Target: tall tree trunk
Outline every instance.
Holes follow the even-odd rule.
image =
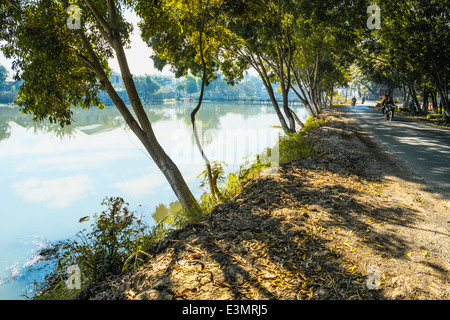
[[[295,121],[292,115],[288,104],[289,102],[288,97],[290,86],[290,65],[287,66],[287,76],[284,71],[285,55],[285,48],[283,49],[280,48],[280,45],[277,41],[276,45],[276,49],[278,60],[278,70],[275,70],[279,77],[282,96],[283,102],[282,100],[284,114],[288,120],[289,124],[289,132],[295,132]]]
[[[312,82],[311,80],[308,81],[309,85],[310,99],[311,100],[313,105],[318,115],[321,111],[321,106],[319,90],[318,85],[319,60],[319,54],[317,51],[315,54],[315,61],[312,72],[313,78]]]
[[[450,123],[450,102],[448,96],[448,78],[446,73],[445,72],[442,78],[442,82],[441,80],[438,85],[438,89],[441,99],[442,109],[442,114],[444,114],[444,118],[446,119],[446,123]]]
[[[269,77],[265,68],[263,62],[259,56],[258,55],[254,61],[253,60],[253,65],[257,71],[261,79],[262,80],[273,106],[278,117],[283,130],[287,133],[292,132],[290,128],[289,128],[283,115],[280,109],[277,101],[271,84],[269,80]]]
[[[407,97],[408,96],[406,88],[403,84],[401,87],[402,95],[403,104],[404,106],[406,105],[408,100]]]
[[[298,73],[298,70],[294,67],[292,67],[293,74],[296,82],[301,92],[301,94],[297,91],[291,83],[291,87],[294,92],[300,100],[308,110],[313,117],[316,117],[317,115],[311,106],[304,89],[303,88],[301,80],[300,82],[300,77]]]
[[[292,131],[291,127],[287,125],[286,121],[279,107],[278,102],[276,99],[272,86],[269,84],[266,88],[273,106],[279,119],[281,125],[283,129],[286,133],[292,133],[296,130]]]
[[[409,85],[409,89],[410,93],[411,96],[415,106],[418,111],[420,112],[421,110],[420,104],[417,98],[416,92],[412,85]],[[414,113],[416,112],[414,109]]]
[[[315,109],[316,114],[320,114],[321,110],[321,109],[317,100],[317,98],[316,93],[314,88],[310,87],[309,94],[310,100],[312,104],[314,109]]]
[[[292,84],[291,83],[291,87],[294,92],[302,103],[304,105],[311,115],[311,116],[315,117],[317,116],[310,104],[306,97],[302,97],[298,91],[292,86]],[[300,89],[303,91],[301,87]],[[303,93],[304,95],[304,92]]]
[[[450,104],[449,102],[447,88],[444,92],[440,89],[441,100],[443,112],[441,113],[443,114],[445,119],[446,119],[446,123],[449,123],[450,121]]]
[[[428,94],[429,96],[429,91],[427,87],[424,86],[423,91],[423,95],[422,106],[423,110],[421,111],[425,114],[428,114],[428,104],[429,99]]]
[[[404,88],[406,96],[404,103],[404,107],[410,108],[409,102],[410,100],[410,92],[408,87],[406,86],[404,86]]]
[[[215,182],[213,181],[210,162],[204,152],[199,138],[195,121],[195,117],[201,106],[204,94],[205,85],[207,76],[206,64],[204,60],[203,49],[203,45],[202,38],[203,30],[200,30],[199,35],[199,44],[201,60],[203,72],[201,87],[201,90],[197,106],[191,113],[191,121],[193,128],[193,132],[195,141],[200,152],[206,164],[208,181],[212,197],[216,197],[216,193],[217,187]],[[203,26],[205,21],[203,19]],[[205,19],[205,16],[202,18]]]
[[[437,92],[436,90],[432,90],[431,92],[430,90],[432,102],[432,107],[433,113],[437,114],[438,112],[438,108],[437,99],[436,94],[437,96]]]
[[[232,41],[233,45],[240,55],[243,58],[256,70],[265,87],[273,106],[276,113],[278,117],[282,128],[287,134],[290,130],[283,115],[280,110],[278,103],[275,97],[273,89],[266,69],[262,60],[260,56],[251,49],[249,45],[244,43],[244,47],[248,51],[246,52],[242,49],[239,44],[237,44]]]
[[[283,110],[289,122],[289,131],[292,132],[296,132],[295,127],[295,120],[293,116],[291,111],[292,111],[289,107],[288,102],[289,104],[288,97],[288,91],[286,90],[282,90],[283,92],[282,97],[283,95]]]
[[[105,90],[125,120],[127,124],[139,139],[146,149],[155,163],[164,175],[175,194],[182,205],[187,210],[199,210],[200,208],[197,202],[188,187],[178,168],[160,145],[154,134],[151,124],[142,105],[130,72],[119,31],[115,5],[112,0],[108,0],[108,8],[111,25],[107,24],[99,15],[95,8],[90,1],[86,1],[91,10],[96,17],[102,34],[115,50],[124,83],[129,99],[137,118],[137,122],[110,82],[97,56],[85,34],[83,29],[79,29],[79,35],[88,53],[89,59],[80,55],[86,63],[96,74]]]

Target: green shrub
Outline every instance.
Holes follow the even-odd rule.
[[[74,240],[69,241],[63,248],[63,254],[61,258],[64,265],[74,264],[78,265],[87,279],[93,282],[104,280],[109,275],[116,274],[121,272],[127,259],[131,255],[137,250],[141,250],[145,247],[149,229],[147,224],[136,217],[134,213],[129,211],[128,204],[120,197],[111,197],[104,200],[101,205],[107,205],[108,209],[97,215],[94,215],[95,221],[92,225],[92,231],[84,234],[84,231],[79,232]]]
[[[314,118],[310,117],[305,123],[305,127],[296,133],[290,134],[285,135],[280,137],[279,142],[279,157],[280,165],[296,160],[309,157],[311,153],[312,149],[312,145],[307,138],[307,134],[313,129],[325,123],[327,120]]]
[[[144,250],[161,238],[166,232],[164,225],[159,224],[151,228],[127,208],[128,204],[121,197],[112,197],[103,199],[102,205],[109,206],[106,210],[99,214],[94,215],[95,220],[90,231],[86,233],[86,230],[80,231],[73,239],[69,239],[59,246],[56,270],[49,274],[43,282],[36,285],[39,292],[33,299],[66,299],[75,292],[66,288],[67,268],[76,265],[81,273],[81,281],[82,285],[101,281],[111,275],[117,274],[130,267],[136,268],[141,266],[147,254]]]
[[[444,119],[444,118],[443,114],[427,114],[426,118],[430,120],[440,120]]]

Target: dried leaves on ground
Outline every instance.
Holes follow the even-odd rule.
[[[176,231],[148,250],[152,257],[140,270],[130,271],[81,292],[80,297],[99,299],[423,299],[450,299],[449,210],[448,203],[429,190],[424,182],[360,131],[353,121],[335,109],[325,112],[326,124],[313,130],[308,137],[314,144],[314,155],[310,158],[288,163],[275,174],[260,177],[249,183],[232,202],[217,206],[205,222],[190,225]]]

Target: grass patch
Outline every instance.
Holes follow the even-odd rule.
[[[444,120],[444,115],[442,114],[427,114],[426,119],[431,120]]]
[[[313,129],[319,126],[324,124],[327,120],[314,118],[310,117],[306,122],[304,128],[296,133],[288,134],[284,136],[280,136],[279,145],[280,165],[296,160],[303,158],[308,158],[311,154],[312,150],[312,146],[310,142],[307,137],[309,132]]]

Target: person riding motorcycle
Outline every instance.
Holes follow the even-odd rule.
[[[352,103],[353,108],[356,104],[356,99],[357,98],[353,97],[352,102]]]
[[[390,111],[392,111],[392,115],[393,115],[395,108],[395,107],[392,96],[390,96],[386,104],[387,105],[389,105],[391,109]]]
[[[393,118],[395,107],[392,96],[390,96],[383,100],[382,105],[384,101],[384,107],[383,105],[382,111],[383,115],[387,117],[386,112],[391,111],[392,113],[392,118]]]
[[[385,111],[384,113],[385,110],[386,104],[386,103],[388,100],[388,96],[383,96],[383,99],[381,103],[382,107],[381,111],[384,116]]]

